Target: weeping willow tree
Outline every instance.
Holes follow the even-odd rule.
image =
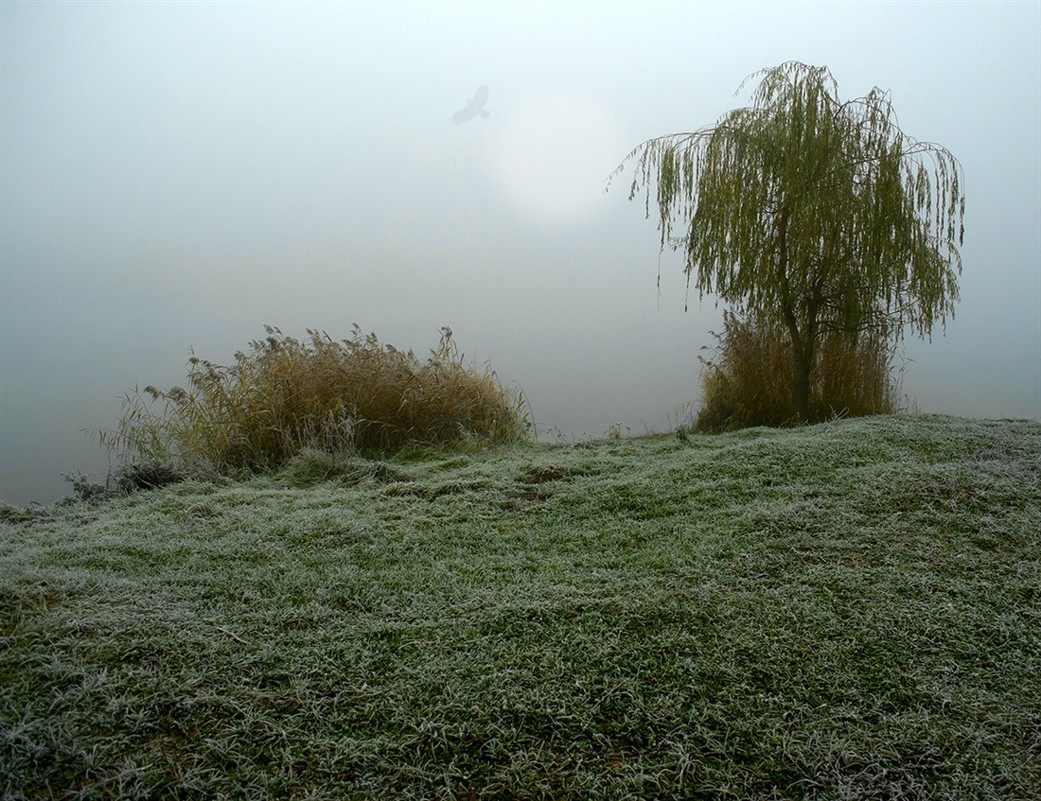
[[[909,138],[898,127],[889,94],[874,88],[867,96],[844,102],[838,99],[837,84],[827,68],[791,62],[749,76],[760,80],[749,107],[728,112],[713,126],[649,140],[632,150],[614,174],[636,161],[629,200],[644,192],[647,217],[655,184],[662,245],[685,251],[688,291],[692,276],[702,297],[710,292],[743,312],[787,331],[793,356],[792,395],[796,420],[807,421],[815,355],[824,337],[834,335],[879,337],[895,341],[909,330],[925,338],[954,311],[961,265],[958,249],[963,240],[964,201],[958,160],[942,146]]]

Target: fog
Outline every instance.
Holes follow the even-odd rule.
[[[722,309],[692,291],[687,312],[681,256],[659,252],[659,233],[622,178],[605,191],[605,179],[631,149],[651,137],[698,128],[749,102],[750,89],[734,94],[748,74],[792,59],[830,67],[844,99],[888,89],[905,134],[945,145],[962,163],[967,206],[961,297],[954,318],[928,342],[909,338],[902,355],[905,402],[922,411],[986,418],[1041,417],[1041,29],[1038,3],[244,3],[41,3],[6,0],[0,5],[0,497],[8,503],[52,502],[70,491],[63,472],[105,477],[108,458],[84,430],[114,428],[123,395],[137,386],[184,384],[189,352],[225,365],[270,323],[299,338],[311,327],[344,339],[355,322],[387,342],[425,354],[448,324],[462,351],[526,393],[542,438],[564,440],[672,429],[698,407],[701,395],[697,357],[720,323]]]

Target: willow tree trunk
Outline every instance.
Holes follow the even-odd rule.
[[[793,396],[795,416],[795,423],[800,424],[808,423],[810,416],[810,394],[812,362],[812,354],[807,354],[803,348],[793,347]]]
[[[776,281],[781,290],[783,319],[789,331],[791,341],[794,373],[793,378],[793,397],[796,424],[808,422],[809,416],[810,374],[813,362],[815,326],[811,325],[800,331],[799,320],[795,313],[788,273],[789,269],[788,240],[789,210],[787,206],[782,206],[777,217],[777,248]]]
[[[804,424],[810,421],[810,399],[811,373],[815,356],[816,338],[816,326],[812,324],[801,330],[796,316],[790,304],[786,300],[783,315],[790,335],[793,369],[792,384],[795,419],[796,424]]]

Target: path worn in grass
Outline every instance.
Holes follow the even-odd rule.
[[[96,505],[75,503],[19,514],[7,508],[0,526],[0,780],[3,798],[598,799],[811,799],[1028,798],[1041,784],[1041,423],[895,415],[794,430],[523,447],[466,456],[437,454],[379,465],[350,459],[326,465],[330,480],[317,482],[314,463],[242,484],[181,484]]]

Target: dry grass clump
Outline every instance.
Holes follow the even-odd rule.
[[[308,329],[306,342],[286,336],[277,328],[266,325],[267,338],[251,342],[249,351],[236,353],[234,366],[223,366],[191,356],[187,389],[180,387],[164,390],[150,386],[125,398],[125,411],[117,430],[99,433],[100,444],[135,459],[212,467],[222,472],[277,470],[303,450],[370,454],[391,451],[412,443],[451,447],[474,442],[505,443],[527,438],[532,424],[524,395],[507,393],[487,364],[481,369],[466,363],[452,339],[451,329],[443,328],[440,344],[423,363],[413,353],[382,344],[374,334],[364,335],[356,324],[351,338],[335,342],[326,333]],[[150,402],[162,401],[161,413],[154,412]]]
[[[791,425],[796,419],[792,387],[794,366],[788,333],[782,326],[757,318],[725,311],[723,334],[714,334],[717,340],[716,360],[702,359],[704,404],[698,414],[695,426],[699,431],[720,432],[761,425],[778,427]],[[892,350],[886,340],[863,333],[857,337],[835,332],[822,338],[811,377],[810,423],[846,416],[852,417],[890,413],[897,409],[898,389],[892,375]]]

